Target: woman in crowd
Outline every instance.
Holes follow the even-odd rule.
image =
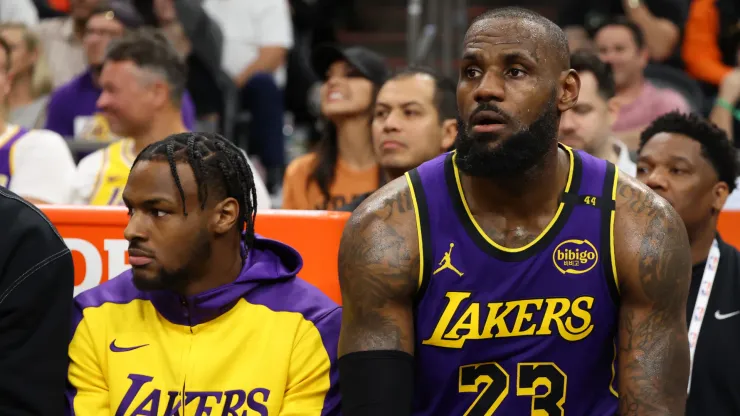
[[[316,50],[311,59],[316,74],[324,79],[321,89],[321,112],[325,124],[324,133],[315,150],[291,162],[286,171],[283,186],[283,209],[340,210],[355,199],[376,190],[381,184],[380,174],[373,152],[370,124],[375,93],[388,76],[388,70],[382,57],[364,48],[356,47],[341,49],[329,45]]]
[[[40,40],[35,33],[24,24],[18,23],[5,23],[0,26],[0,36],[8,43],[12,50],[10,67],[11,83],[11,89],[8,99],[10,111],[8,121],[28,129],[42,128],[45,121],[48,96],[52,90],[52,82],[48,65],[41,50]]]

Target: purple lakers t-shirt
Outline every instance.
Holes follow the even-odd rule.
[[[416,378],[413,416],[462,415],[531,415],[611,416],[617,412],[616,353],[618,290],[612,267],[611,242],[616,172],[614,165],[581,152],[563,148],[570,158],[568,182],[555,217],[538,238],[522,248],[505,248],[487,237],[471,214],[460,185],[460,176],[452,153],[433,159],[408,173],[418,207],[423,259],[423,278],[414,311]]]
[[[81,117],[94,117],[97,111],[96,103],[102,91],[94,84],[91,72],[87,71],[57,89],[51,96],[47,109],[47,118],[45,128],[56,132],[66,138],[70,138],[80,133],[75,131],[75,120]],[[185,126],[189,129],[193,129],[195,122],[195,106],[189,94],[185,92],[182,103],[182,119]]]

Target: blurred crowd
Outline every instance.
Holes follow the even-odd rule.
[[[352,14],[353,2],[326,0],[17,0],[0,2],[0,87],[4,118],[0,123],[0,183],[34,202],[117,206],[132,162],[144,147],[170,134],[187,131],[219,131],[246,151],[258,179],[259,208],[353,210],[367,195],[405,171],[453,147],[457,132],[455,82],[426,67],[391,68],[387,58],[362,46],[337,44],[337,21],[350,28],[359,17]],[[733,0],[562,0],[553,18],[565,29],[573,54],[573,67],[581,73],[582,87],[578,105],[561,118],[560,141],[611,161],[631,175],[636,175],[641,132],[658,117],[674,110],[706,116],[738,146],[737,130],[740,123],[740,6]]]

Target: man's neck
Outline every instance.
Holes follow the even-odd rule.
[[[342,161],[354,169],[359,170],[368,169],[376,164],[370,131],[369,122],[368,117],[357,117],[344,120],[337,124],[338,156]]]
[[[713,216],[710,221],[706,222],[703,226],[689,232],[689,236],[692,264],[698,264],[706,261],[713,242],[716,236],[717,217]]]
[[[627,105],[635,101],[639,97],[643,90],[645,82],[645,78],[641,77],[631,82],[630,82],[620,88],[617,88],[616,95],[617,100],[622,106]]]
[[[610,134],[605,140],[598,148],[594,150],[591,154],[596,157],[610,162],[616,165],[619,159],[620,154]]]
[[[461,184],[465,193],[466,200],[472,212],[495,212],[505,216],[519,218],[532,216],[549,210],[558,203],[559,197],[565,186],[567,180],[570,161],[566,153],[562,151],[554,144],[540,163],[518,178],[490,178],[461,175]]]
[[[162,140],[171,135],[188,131],[182,121],[179,109],[177,111],[169,110],[161,114],[156,116],[157,120],[148,131],[143,132],[135,137],[132,137],[134,142],[134,154],[138,155],[145,147],[155,142]]]
[[[32,78],[30,73],[24,73],[14,77],[11,90],[7,99],[8,105],[11,109],[23,106],[29,104],[33,101],[32,88]]]
[[[238,277],[242,269],[244,260],[241,254],[241,244],[240,235],[233,233],[234,235],[225,236],[215,241],[212,245],[212,249],[210,259],[207,266],[200,278],[188,284],[184,291],[183,295],[188,296],[194,296],[234,282]]]

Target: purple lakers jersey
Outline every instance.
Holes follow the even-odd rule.
[[[27,131],[25,128],[8,124],[5,134],[0,135],[0,186],[9,187],[12,175],[12,168],[13,164],[11,159],[13,146]]]
[[[547,415],[592,416],[615,415],[619,404],[615,380],[618,288],[613,261],[612,233],[617,174],[614,165],[563,146],[570,158],[570,170],[559,208],[554,217],[538,238],[521,248],[505,248],[487,237],[472,215],[462,190],[454,153],[445,154],[406,174],[417,209],[422,262],[419,293],[415,306],[415,355],[416,363],[414,415],[476,416]]]

